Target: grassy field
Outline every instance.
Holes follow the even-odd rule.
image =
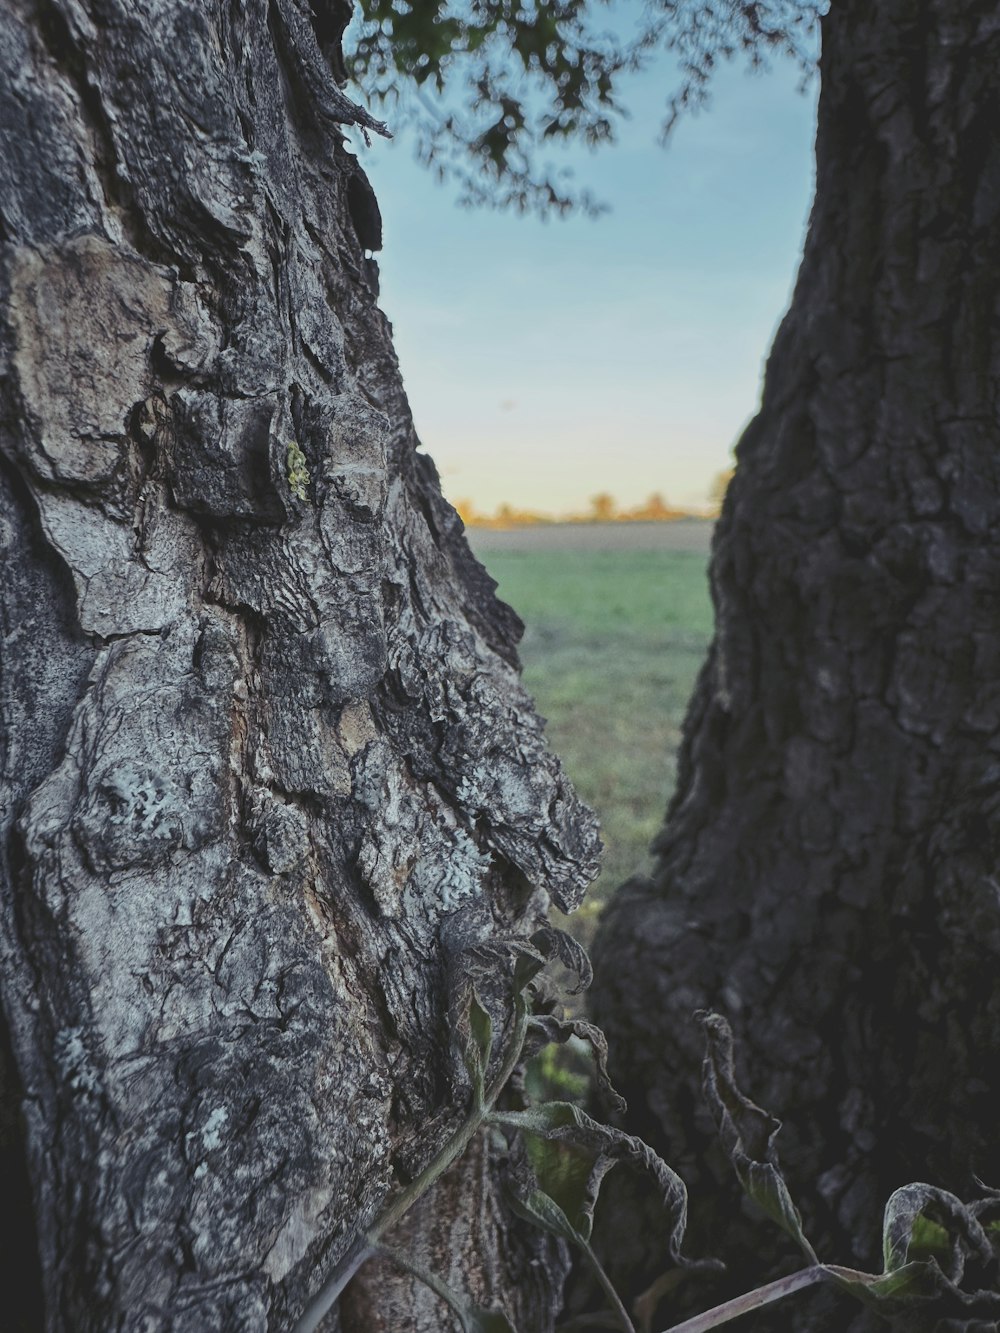
[[[617,525],[618,530],[591,528],[468,533],[475,549],[499,584],[499,594],[516,609],[527,627],[521,647],[525,681],[548,724],[548,735],[580,794],[598,813],[606,849],[602,874],[575,920],[574,930],[587,942],[604,899],[629,875],[647,864],[647,847],[660,822],[674,782],[675,756],[686,706],[710,639],[712,623],[706,576],[709,525],[690,530],[662,523],[658,534],[630,525]]]

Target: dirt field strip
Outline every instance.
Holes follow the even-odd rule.
[[[476,527],[466,528],[469,541],[475,553],[485,555],[492,552],[656,551],[709,553],[714,522],[706,519],[680,519],[660,522],[582,523],[545,524],[504,530]]]

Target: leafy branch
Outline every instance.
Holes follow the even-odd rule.
[[[816,26],[828,0],[654,0],[613,15],[604,0],[425,0],[361,0],[359,22],[351,27],[344,69],[366,99],[388,111],[413,134],[418,158],[439,176],[459,182],[462,204],[513,208],[520,212],[565,214],[578,209],[594,216],[606,207],[574,183],[569,169],[556,170],[544,156],[554,144],[581,144],[592,149],[615,141],[621,123],[628,115],[625,104],[629,76],[661,58],[666,65],[662,134],[666,139],[679,117],[708,105],[714,76],[725,61],[742,60],[750,69],[766,69],[774,58],[790,58],[803,72],[804,80],[815,66]]]

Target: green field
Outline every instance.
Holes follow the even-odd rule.
[[[547,734],[580,794],[598,813],[606,849],[602,875],[575,919],[574,930],[587,942],[603,901],[629,874],[648,865],[647,847],[659,825],[674,782],[675,758],[686,706],[709,643],[712,626],[705,550],[591,549],[569,537],[566,549],[516,549],[517,534],[504,532],[504,549],[470,532],[476,551],[499,584],[499,594],[516,609],[527,627],[521,647],[525,682],[548,722]]]

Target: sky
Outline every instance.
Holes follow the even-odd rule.
[[[610,492],[623,508],[640,504],[655,492],[682,508],[705,506],[715,477],[732,464],[731,448],[757,407],[764,358],[791,294],[812,195],[816,81],[803,95],[799,70],[784,62],[761,76],[727,65],[718,75],[711,108],[680,123],[666,149],[656,141],[667,89],[662,65],[636,77],[625,91],[632,115],[615,146],[571,156],[577,181],[612,206],[604,216],[544,219],[456,206],[457,187],[439,184],[415,160],[404,126],[393,125],[397,138],[355,148],[375,188],[384,220],[380,303],[393,325],[397,353],[422,444],[436,461],[447,497],[490,513],[501,503],[555,515],[586,511],[594,494]]]

